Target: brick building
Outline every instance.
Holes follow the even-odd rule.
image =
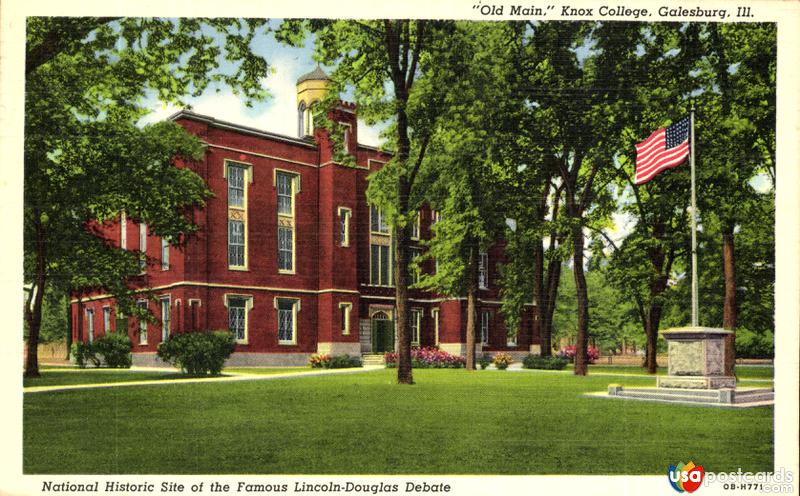
[[[121,247],[146,253],[148,261],[143,267],[142,285],[152,288],[159,301],[140,300],[160,321],[156,324],[118,317],[112,297],[98,293],[72,302],[73,340],[84,342],[126,326],[133,343],[134,363],[154,363],[157,345],[173,333],[196,330],[229,329],[236,334],[238,345],[230,363],[269,365],[305,364],[310,353],[356,354],[388,351],[394,348],[394,291],[392,277],[392,236],[380,210],[366,203],[367,176],[391,158],[376,148],[359,144],[355,106],[344,101],[329,115],[341,131],[342,151],[354,158],[355,167],[340,164],[328,130],[314,127],[310,109],[324,94],[328,78],[319,68],[297,80],[298,137],[284,136],[223,121],[184,110],[170,118],[208,145],[202,160],[184,165],[203,178],[214,195],[203,208],[192,212],[199,230],[180,249],[149,233],[147,226],[123,215],[118,222],[104,226],[106,236]],[[417,290],[409,290],[413,346],[437,346],[452,353],[464,353],[467,302]],[[478,333],[479,350],[538,351],[540,337],[531,335],[530,312],[526,312],[517,338],[508,338],[499,309],[498,266],[504,254],[499,244],[481,255]],[[415,241],[430,239],[437,213],[422,207],[412,235]],[[435,271],[435,263],[427,261],[422,270]],[[425,248],[415,243],[413,253],[421,254]]]

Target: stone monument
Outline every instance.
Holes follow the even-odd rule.
[[[683,327],[664,330],[660,332],[668,343],[668,376],[658,376],[657,383],[658,388],[705,389],[736,388],[736,378],[732,375],[726,375],[726,347],[730,344],[726,337],[734,333],[725,329],[702,327]]]

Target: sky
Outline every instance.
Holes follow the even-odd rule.
[[[316,66],[313,56],[313,39],[309,38],[303,47],[295,48],[277,42],[271,34],[261,34],[254,39],[251,48],[253,52],[266,58],[271,70],[262,80],[262,84],[267,88],[271,95],[266,101],[254,103],[249,109],[242,99],[226,86],[207,89],[201,96],[195,98],[187,97],[185,102],[191,106],[194,112],[226,121],[293,137],[297,134],[296,81],[301,76],[313,70]],[[180,105],[164,104],[151,92],[147,99],[142,103],[153,111],[139,121],[140,125],[156,122],[165,119],[181,109]],[[369,126],[359,119],[359,143],[378,147],[382,142],[379,136],[380,126]],[[222,63],[219,70],[227,72],[233,67],[227,63]],[[279,21],[272,20],[270,26],[277,29]]]

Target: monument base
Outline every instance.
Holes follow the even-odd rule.
[[[735,388],[737,379],[733,376],[664,376],[657,378],[657,387],[670,388],[695,389],[710,389]]]

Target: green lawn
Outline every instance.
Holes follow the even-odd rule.
[[[185,376],[178,372],[170,373],[162,371],[134,371],[123,369],[96,369],[66,370],[44,369],[40,371],[41,376],[37,378],[23,378],[23,387],[29,387],[86,384],[111,383],[133,381],[169,379],[178,379]]]
[[[773,408],[732,410],[582,397],[581,393],[605,390],[610,378],[505,371],[415,370],[416,386],[394,385],[394,369],[356,374],[301,377],[287,380],[181,384],[78,390],[24,395],[24,472],[29,473],[279,473],[434,474],[663,474],[669,464],[689,460],[701,463],[707,471],[771,471],[773,464]],[[632,386],[654,385],[653,378],[625,378],[618,382]]]
[[[774,374],[774,368],[769,366],[736,366],[735,373],[739,379],[772,379]],[[644,367],[624,365],[598,365],[589,365],[589,373],[609,373],[632,374],[647,374]],[[657,375],[667,375],[667,367],[659,367],[657,371]],[[567,368],[572,370],[572,364]]]
[[[197,376],[187,376],[177,371],[173,372],[117,369],[80,369],[64,370],[64,368],[49,368],[40,369],[41,378],[23,378],[23,387],[29,387],[110,383],[136,381],[192,378]],[[239,368],[226,368],[222,373],[246,373],[260,375],[269,375],[294,372],[307,372],[313,370],[309,367],[243,367]]]

